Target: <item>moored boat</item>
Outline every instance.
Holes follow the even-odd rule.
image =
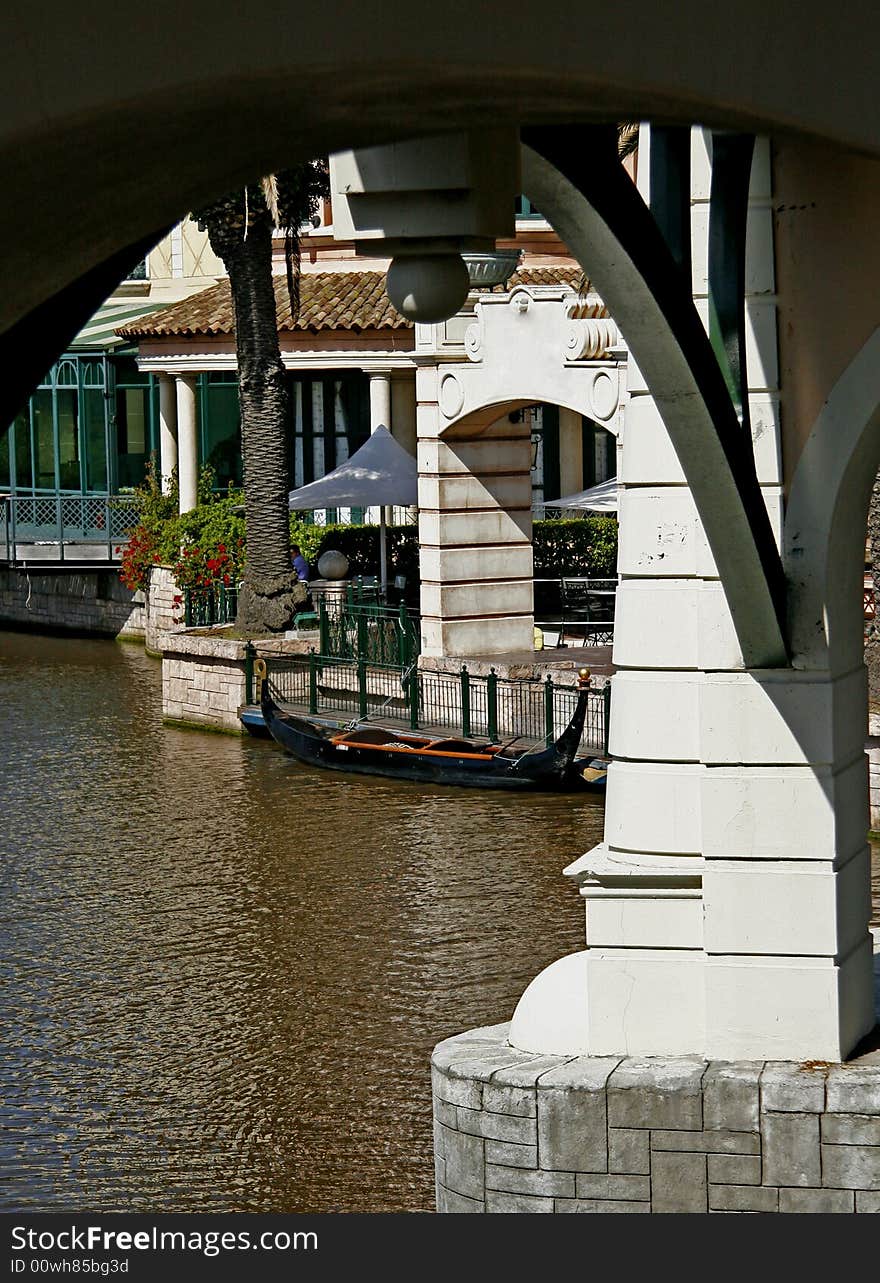
[[[280,708],[270,696],[266,680],[261,682],[261,708],[265,725],[274,740],[297,760],[328,769],[458,786],[524,791],[601,791],[604,787],[607,762],[592,755],[578,756],[589,694],[588,679],[581,681],[577,704],[568,726],[551,746],[539,749],[518,747],[514,744],[489,744],[459,737],[434,737],[361,722],[345,728],[332,727]]]

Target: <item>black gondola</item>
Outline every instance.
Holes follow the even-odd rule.
[[[449,785],[525,791],[599,791],[604,789],[607,761],[590,756],[577,756],[585,719],[589,689],[583,684],[571,722],[553,745],[539,751],[489,744],[461,738],[437,738],[361,723],[345,729],[328,726],[279,708],[268,693],[268,681],[261,681],[261,707],[265,724],[274,740],[300,761],[329,769]]]

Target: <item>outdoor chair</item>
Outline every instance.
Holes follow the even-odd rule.
[[[614,598],[613,589],[600,587],[601,582],[570,578],[562,578],[561,585],[562,611],[562,627],[559,644],[564,644],[561,639],[567,629],[583,633],[585,644],[610,644],[613,639]]]

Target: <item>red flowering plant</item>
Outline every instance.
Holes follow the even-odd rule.
[[[177,524],[180,541],[179,552],[173,566],[176,583],[181,589],[192,588],[236,587],[242,575],[245,552],[245,526],[240,495],[234,493],[203,504],[180,517]]]
[[[121,552],[120,579],[130,591],[143,591],[148,588],[151,566],[169,562],[176,555],[178,540],[175,528],[178,510],[178,494],[176,473],[171,475],[168,492],[163,492],[154,454],[148,462],[144,482],[133,490],[135,522],[127,532],[128,543],[117,545],[117,552]]]
[[[120,578],[131,591],[144,590],[148,587],[151,567],[161,564],[171,566],[179,589],[237,585],[242,573],[245,550],[245,527],[241,492],[218,493],[213,490],[214,474],[210,468],[204,468],[199,478],[197,507],[180,515],[176,475],[172,475],[169,493],[163,493],[155,462],[152,458],[143,484],[133,492],[137,522],[128,532],[128,543],[120,547],[122,554]],[[174,598],[174,606],[182,605],[182,592]]]

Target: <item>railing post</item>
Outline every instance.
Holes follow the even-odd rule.
[[[469,738],[471,734],[470,678],[467,667],[462,665],[460,674],[461,688],[461,720],[462,734],[463,738]]]
[[[486,680],[487,694],[487,730],[488,738],[493,742],[497,740],[498,736],[497,695],[497,687],[498,679],[494,667],[492,667]]]
[[[358,659],[367,658],[367,620],[366,615],[361,608],[356,615],[356,652]]]
[[[359,655],[357,662],[358,684],[359,717],[365,718],[368,714],[366,672],[367,667],[366,660],[363,655]]]
[[[330,655],[329,644],[329,623],[326,600],[322,593],[318,603],[319,615],[319,646],[321,654],[326,655]]]
[[[604,755],[608,756],[608,748],[610,732],[611,690],[611,682],[607,681],[603,691],[604,719]]]
[[[245,647],[245,704],[252,705],[254,701],[253,696],[254,661],[256,652],[252,641],[247,641]]]
[[[317,655],[312,649],[309,653],[309,710],[313,715],[318,713]]]
[[[193,616],[192,609],[192,592],[191,587],[185,586],[183,590],[184,600],[184,621],[186,629],[192,627],[192,620]]]
[[[408,615],[406,605],[401,601],[398,614],[398,658],[401,668],[406,668],[411,661],[410,648],[408,642]]]
[[[419,724],[419,677],[418,670],[414,668],[410,676],[410,728],[417,731]]]
[[[546,678],[544,689],[544,705],[545,739],[548,748],[554,741],[554,688],[552,676],[549,672]]]

